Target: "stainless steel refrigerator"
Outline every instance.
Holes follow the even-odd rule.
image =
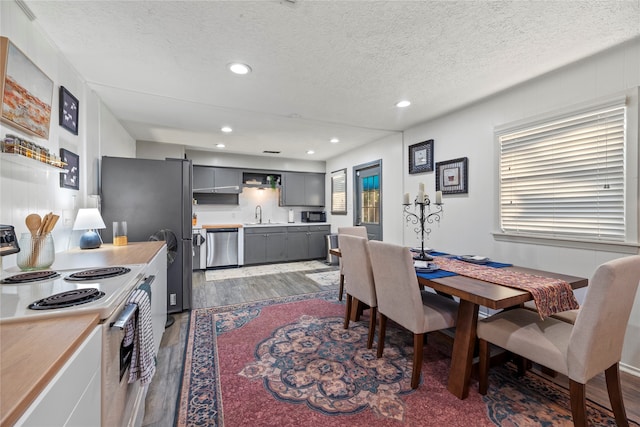
[[[112,222],[117,221],[127,221],[128,242],[147,241],[161,230],[171,230],[176,238],[175,248],[168,247],[169,250],[175,249],[173,262],[168,264],[167,281],[167,302],[168,314],[191,309],[192,286],[192,165],[190,160],[176,159],[156,160],[103,156],[101,166],[101,209],[106,228],[102,234],[104,242],[112,242]]]

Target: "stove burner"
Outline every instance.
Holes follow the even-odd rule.
[[[56,278],[60,276],[60,274],[54,271],[48,270],[42,271],[36,271],[23,273],[11,276],[3,279],[0,283],[7,284],[14,284],[27,283],[46,280]]]
[[[69,281],[87,281],[108,278],[126,274],[131,271],[129,268],[115,266],[117,267],[110,267],[91,269],[78,272],[71,274],[63,279]]]
[[[104,293],[95,288],[82,289],[72,290],[52,295],[43,299],[36,301],[28,306],[29,309],[38,310],[44,310],[69,307],[91,302],[103,297]]]

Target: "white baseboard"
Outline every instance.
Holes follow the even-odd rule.
[[[640,377],[640,368],[625,364],[621,362],[620,362],[619,366],[621,371],[632,375],[638,377]]]

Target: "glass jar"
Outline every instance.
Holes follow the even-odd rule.
[[[24,271],[47,269],[52,265],[55,259],[55,251],[53,238],[49,232],[43,235],[33,235],[30,233],[22,233],[19,241],[20,251],[17,256],[17,264],[20,269]]]

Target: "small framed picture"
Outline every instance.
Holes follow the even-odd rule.
[[[66,168],[68,172],[64,173],[60,173],[60,187],[72,189],[79,190],[79,155],[76,154],[65,149],[61,148],[60,151],[60,156],[61,160],[67,164]]]
[[[60,126],[66,129],[75,135],[78,135],[79,102],[67,89],[60,85],[59,102],[59,122]]]
[[[465,157],[436,163],[436,191],[442,191],[443,194],[453,194],[468,193],[468,158]]]
[[[433,171],[434,163],[433,151],[434,149],[434,140],[432,139],[409,146],[409,173],[412,174],[427,172]]]

